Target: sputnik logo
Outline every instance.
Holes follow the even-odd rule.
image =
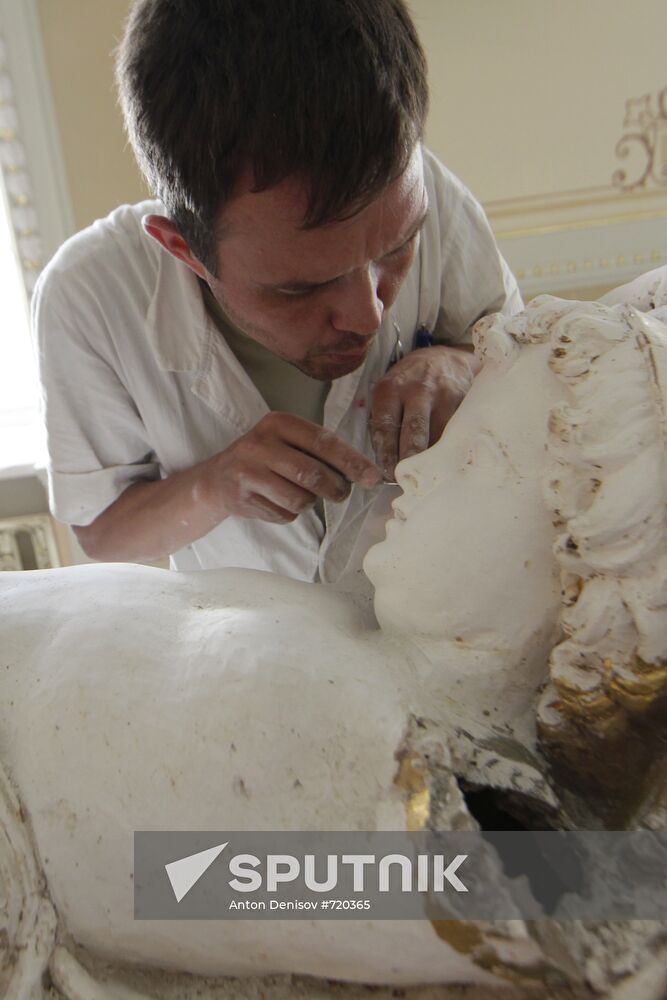
[[[181,901],[206,872],[229,843],[225,843],[180,859],[164,866],[177,902]]]
[[[416,857],[416,886],[413,886],[413,859],[405,855],[392,853],[378,858],[374,855],[358,854],[328,855],[326,885],[315,878],[315,854],[307,854],[302,857],[285,854],[267,854],[263,871],[261,858],[251,854],[242,853],[232,856],[229,863],[229,873],[235,877],[227,883],[234,892],[249,893],[264,889],[267,893],[276,893],[280,884],[303,881],[306,889],[320,893],[334,888],[338,885],[339,865],[354,867],[354,892],[366,891],[365,871],[368,866],[375,870],[378,892],[391,893],[390,869],[398,865],[401,871],[401,892],[411,892],[415,887],[418,892],[434,891],[443,893],[446,883],[457,892],[470,891],[455,873],[469,855],[459,854],[448,864],[445,856],[422,854]],[[230,842],[225,842],[207,850],[189,855],[164,866],[177,901],[181,901],[211,866]]]

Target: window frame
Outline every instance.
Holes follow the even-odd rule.
[[[42,40],[36,0],[0,0],[0,196],[7,205],[11,239],[16,253],[27,309],[37,277],[46,263],[59,247],[75,230],[74,219]],[[4,434],[11,434],[11,441],[20,441],[19,454],[25,446],[25,458],[14,464],[14,448],[0,454],[0,480],[34,474],[41,466],[44,458],[37,436],[36,415],[30,406],[25,410],[0,413],[0,425]]]
[[[36,0],[0,0],[0,36],[5,42],[5,59],[0,71],[9,77],[9,110],[16,122],[11,139],[0,137],[5,159],[9,159],[11,170],[24,172],[27,176],[22,179],[20,205],[11,195],[10,175],[3,169],[3,182],[10,207],[15,240],[28,297],[40,270],[57,249],[75,230],[73,212],[43,46]]]

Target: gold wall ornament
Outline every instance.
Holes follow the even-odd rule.
[[[615,148],[616,155],[620,158],[630,161],[628,166],[617,169],[611,178],[614,186],[624,192],[634,191],[654,184],[660,186],[667,185],[667,85],[657,96],[653,103],[649,94],[626,101],[626,112],[623,127],[633,129],[622,136]]]

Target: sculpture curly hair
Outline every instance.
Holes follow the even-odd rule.
[[[501,364],[510,363],[520,344],[548,341],[552,347],[550,367],[567,388],[567,398],[550,412],[547,444],[554,463],[544,490],[557,532],[554,552],[561,569],[563,601],[560,622],[565,638],[553,649],[549,664],[549,681],[538,703],[537,724],[541,750],[551,763],[559,783],[606,800],[605,819],[625,823],[646,813],[656,804],[645,801],[644,788],[665,785],[654,773],[665,770],[664,735],[658,722],[667,697],[667,327],[659,318],[666,311],[642,314],[630,306],[575,303],[544,296],[534,300],[524,314],[501,324],[487,319],[476,331],[477,352]]]

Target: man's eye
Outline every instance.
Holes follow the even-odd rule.
[[[314,294],[319,288],[319,286],[313,286],[303,289],[277,289],[278,294],[283,297],[296,298],[302,298]]]
[[[415,241],[418,237],[420,233],[415,233],[408,241],[399,247],[385,255],[385,259],[389,259],[400,256],[402,254],[410,250],[413,246]]]

